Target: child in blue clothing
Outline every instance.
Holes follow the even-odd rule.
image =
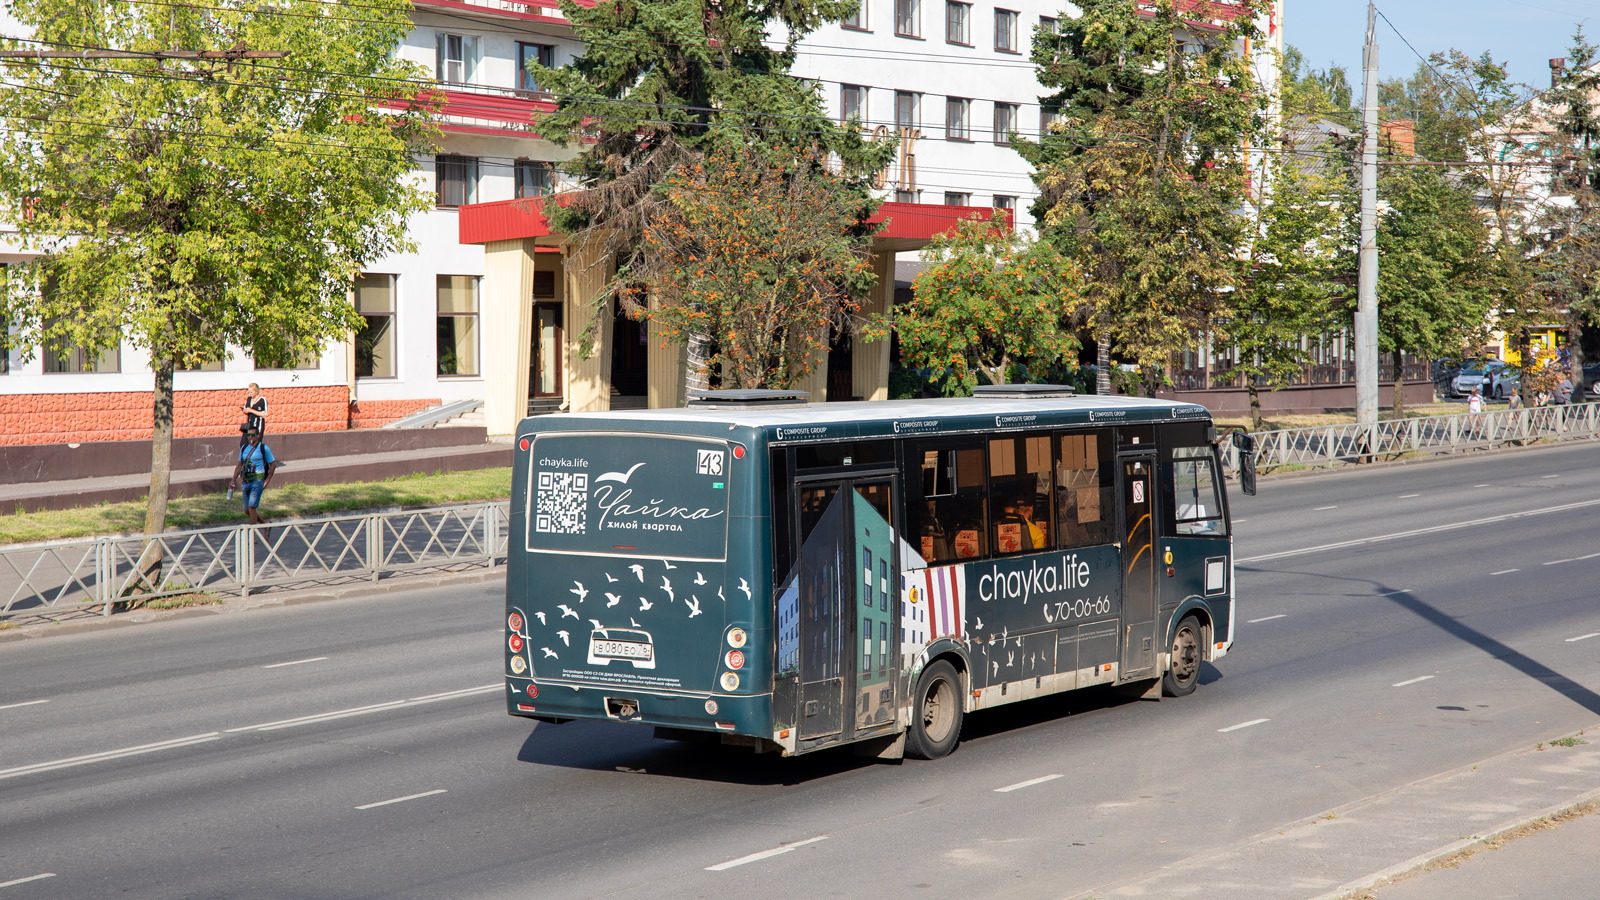
[[[239,450],[239,457],[230,484],[230,488],[242,488],[243,504],[251,525],[266,524],[258,512],[260,499],[278,464],[270,449],[262,440],[259,430],[251,429],[246,432],[247,445]]]

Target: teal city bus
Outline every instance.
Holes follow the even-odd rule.
[[[1198,405],[1128,397],[1080,396],[1053,386],[1003,385],[957,399],[809,404],[795,391],[716,391],[699,394],[683,409],[544,415],[521,422],[515,448],[504,658],[510,714],[551,722],[594,718],[652,726],[664,738],[712,740],[795,755],[849,742],[876,756],[938,758],[954,749],[965,713],[1053,693],[1108,684],[1149,696],[1189,694],[1198,686],[1202,662],[1221,658],[1231,647],[1235,622],[1231,540],[1225,486],[1210,413]]]

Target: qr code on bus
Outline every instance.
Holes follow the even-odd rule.
[[[586,530],[586,516],[588,475],[584,473],[539,472],[535,520],[535,531],[557,534],[583,534]]]

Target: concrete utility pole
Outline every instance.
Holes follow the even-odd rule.
[[[1370,440],[1375,436],[1378,406],[1378,368],[1377,364],[1378,310],[1376,288],[1378,273],[1378,253],[1376,245],[1378,117],[1377,100],[1378,46],[1375,40],[1376,7],[1369,1],[1366,40],[1363,63],[1364,85],[1363,138],[1361,159],[1358,306],[1354,321],[1356,396],[1357,421]]]

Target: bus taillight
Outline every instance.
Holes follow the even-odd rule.
[[[736,670],[742,668],[744,661],[744,654],[739,650],[736,649],[728,651],[725,657],[725,661],[728,668]]]
[[[509,629],[514,633],[519,633],[523,630],[524,620],[520,613],[514,612],[509,615],[507,622]]]
[[[524,647],[523,639],[518,634],[514,634],[509,637],[508,644],[511,651],[515,653],[520,653]]]

